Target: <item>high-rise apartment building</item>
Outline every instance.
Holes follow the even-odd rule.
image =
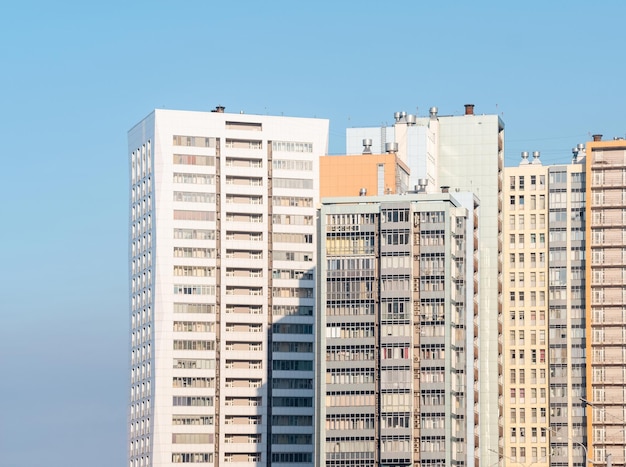
[[[586,144],[587,164],[586,170],[587,182],[587,247],[586,290],[589,301],[587,313],[587,401],[591,404],[586,408],[588,419],[589,460],[595,465],[626,465],[626,144],[625,140],[602,141],[600,134]]]
[[[473,417],[475,430],[467,441],[467,449],[474,452],[474,456],[468,459],[468,464],[494,465],[500,460],[498,456],[500,431],[499,418],[502,399],[502,386],[499,381],[501,347],[499,342],[501,314],[502,248],[502,191],[504,160],[504,124],[497,115],[475,115],[473,105],[466,105],[464,115],[442,116],[435,107],[431,108],[428,117],[418,117],[401,112],[395,113],[395,124],[389,127],[359,128],[347,128],[347,154],[360,153],[364,139],[371,142],[371,151],[381,153],[392,147],[410,170],[410,187],[423,187],[427,193],[437,192],[442,186],[448,186],[451,192],[470,192],[476,195],[480,202],[479,271],[479,302],[474,315],[476,319],[473,334],[479,342],[480,356],[476,358],[475,376],[472,380],[478,397],[467,418]]]
[[[319,156],[327,153],[328,120],[223,113],[220,106],[214,112],[154,111],[129,131],[130,201],[130,316],[131,332],[129,430],[129,463],[130,467],[159,466],[187,463],[250,465],[313,465],[314,445],[314,310],[316,249],[316,207],[319,189]]]
[[[473,336],[474,307],[477,303],[478,231],[477,201],[470,193],[415,194],[323,199],[320,217],[320,309],[317,326],[321,343],[318,375],[319,466],[336,467],[347,466],[380,467],[403,466],[465,466],[475,453],[466,447],[473,436],[474,420],[466,417],[474,402],[473,380],[475,347]]]
[[[537,466],[584,466],[585,420],[582,400],[585,395],[585,295],[584,291],[585,247],[585,165],[581,148],[577,148],[574,164],[566,165],[542,166],[538,152],[533,153],[532,161],[528,160],[528,153],[523,153],[519,166],[504,168],[503,255],[504,260],[502,339],[502,383],[503,387],[502,416],[502,448],[500,452],[505,465],[510,462]]]

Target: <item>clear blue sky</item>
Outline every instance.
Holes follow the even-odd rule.
[[[624,2],[500,2],[241,1],[119,2],[6,0],[0,8],[0,134],[2,138],[0,181],[0,462],[3,467],[126,466],[127,348],[127,130],[154,108],[208,110],[221,103],[227,111],[330,118],[330,153],[340,154],[345,148],[345,127],[390,124],[395,110],[425,115],[431,106],[438,106],[441,114],[461,114],[465,103],[475,103],[477,113],[499,113],[505,122],[507,165],[517,164],[520,150],[542,150],[544,163],[570,161],[572,146],[599,132],[607,138],[626,135]]]

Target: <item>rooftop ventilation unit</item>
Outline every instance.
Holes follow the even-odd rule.
[[[372,154],[371,148],[372,144],[372,139],[368,138],[362,140],[363,148],[363,153],[361,154]]]
[[[396,142],[389,142],[385,143],[385,152],[388,153],[397,153],[398,149],[398,143]]]

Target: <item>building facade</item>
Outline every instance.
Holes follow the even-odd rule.
[[[409,191],[409,168],[401,161],[396,152],[391,152],[384,154],[368,154],[336,156],[324,156],[320,158],[320,197],[355,196],[361,195],[372,196],[380,196],[388,194],[401,194]]]
[[[318,393],[319,450],[317,465],[334,466],[436,466],[465,465],[475,453],[467,448],[475,420],[467,420],[468,406],[473,406],[472,372],[475,341],[472,337],[474,304],[478,303],[476,279],[478,263],[478,224],[477,201],[472,195],[441,193],[378,197],[328,198],[323,200],[320,217],[320,310],[317,327],[319,336]]]
[[[504,124],[497,115],[475,115],[473,105],[466,105],[464,115],[440,116],[436,107],[431,108],[427,117],[418,117],[401,112],[394,114],[394,126],[347,129],[346,153],[353,154],[359,152],[364,139],[371,140],[372,152],[383,152],[390,146],[396,148],[399,157],[410,169],[410,185],[431,194],[446,186],[453,192],[473,192],[480,202],[479,272],[479,303],[475,311],[475,324],[474,335],[479,342],[480,354],[475,360],[475,373],[471,381],[475,386],[476,399],[467,418],[474,418],[474,428],[467,447],[476,454],[468,461],[469,465],[495,465],[498,461],[500,430],[499,417],[503,395],[499,377],[501,373],[500,360],[501,348],[499,322],[502,318],[502,210],[503,206],[502,191],[504,160]]]
[[[589,420],[587,435],[590,461],[597,465],[626,465],[626,249],[626,142],[622,139],[603,142],[599,134],[586,144],[587,162],[587,220],[588,258],[586,272],[586,291],[590,301],[587,312],[587,354],[589,361],[587,376],[587,404],[586,409]]]
[[[502,421],[503,431],[501,456],[505,461],[550,466],[585,466],[585,418],[581,398],[585,397],[585,226],[585,160],[582,151],[571,165],[543,166],[536,151],[531,162],[528,153],[523,153],[519,166],[504,168],[504,200],[503,253],[505,277],[503,283],[504,309],[502,323],[502,368],[503,400]]]
[[[316,263],[316,208],[319,190],[319,156],[327,153],[328,124],[327,120],[228,114],[220,106],[214,112],[154,111],[129,131],[130,205],[129,233],[131,353],[130,357],[129,466],[160,466],[184,463],[255,465],[313,465],[314,445],[314,270]]]

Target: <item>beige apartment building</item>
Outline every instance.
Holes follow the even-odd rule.
[[[587,235],[590,253],[586,271],[587,278],[586,294],[590,299],[587,326],[587,353],[589,361],[587,384],[587,414],[590,422],[587,428],[589,459],[595,465],[625,465],[626,447],[626,239],[626,140],[601,141],[601,135],[594,135],[594,141],[587,143],[587,181]]]
[[[584,327],[584,166],[581,148],[577,148],[574,162],[570,165],[542,166],[538,152],[533,153],[532,159],[524,152],[519,166],[504,168],[503,251],[503,311],[501,323],[502,406],[501,419],[501,464],[571,467],[585,465],[584,398],[585,394]]]

